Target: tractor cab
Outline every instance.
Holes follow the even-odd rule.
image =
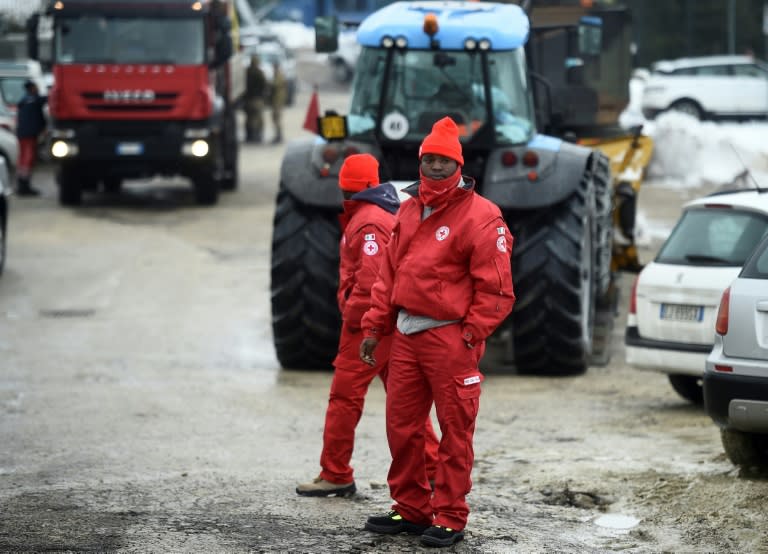
[[[320,125],[320,129],[344,129],[343,136],[322,134],[325,139],[341,139],[375,145],[380,148],[385,162],[382,166],[389,179],[412,179],[416,177],[414,163],[420,143],[436,121],[447,115],[455,121],[460,130],[467,170],[482,176],[482,162],[494,148],[528,143],[536,133],[534,111],[528,81],[524,45],[527,29],[521,25],[510,33],[499,32],[494,20],[498,10],[519,12],[518,6],[494,6],[480,3],[459,9],[449,1],[440,13],[440,24],[433,4],[428,8],[417,2],[391,6],[365,20],[356,33],[362,48],[352,86],[350,108],[343,125]],[[317,51],[334,51],[336,46],[336,23],[330,18],[316,22]],[[467,18],[476,20],[477,26],[466,26]],[[513,21],[526,21],[521,12]]]

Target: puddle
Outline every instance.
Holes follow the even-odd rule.
[[[620,514],[607,514],[597,518],[594,522],[596,526],[616,530],[628,530],[638,525],[640,519],[631,516]]]

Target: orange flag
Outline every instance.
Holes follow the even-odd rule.
[[[316,84],[308,107],[303,126],[303,128],[313,133],[317,134],[319,130],[318,127],[318,118],[320,114],[318,92],[318,88]]]

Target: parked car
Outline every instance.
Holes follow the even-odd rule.
[[[666,373],[673,388],[683,398],[697,404],[703,403],[702,380],[706,358],[713,346],[716,315],[722,293],[734,279],[755,247],[768,232],[768,193],[752,189],[714,193],[685,204],[680,218],[653,261],[645,266],[636,278],[631,290],[629,312],[625,334],[626,362],[635,368]]]
[[[247,54],[246,59],[246,64],[250,64],[250,55],[254,53],[259,56],[260,66],[268,82],[272,82],[274,73],[273,67],[273,63],[276,62],[280,65],[287,83],[287,93],[286,102],[289,107],[294,104],[298,86],[297,65],[295,57],[292,51],[284,46],[277,37],[264,39],[263,36],[260,41],[245,48]]]
[[[14,177],[18,159],[19,149],[18,140],[16,136],[16,116],[5,103],[0,102],[0,156],[4,160],[7,170],[12,178]]]
[[[736,466],[768,466],[768,237],[765,237],[729,288],[723,293],[717,318],[714,348],[707,358],[703,384],[706,411],[720,428],[723,447],[728,457]]]
[[[7,238],[9,207],[9,199],[12,189],[12,185],[10,181],[10,176],[4,160],[0,159],[0,277],[4,270],[7,253]]]
[[[748,56],[707,56],[654,62],[644,88],[642,107],[645,118],[652,119],[663,111],[673,110],[686,113],[698,119],[737,119],[766,118],[768,114],[768,64]]]
[[[17,104],[25,92],[24,87],[24,83],[28,80],[34,81],[38,86],[39,93],[46,96],[48,88],[45,76],[39,62],[32,60],[11,60],[9,61],[0,61],[0,100],[14,112]]]
[[[350,81],[354,75],[354,69],[361,51],[361,46],[358,42],[356,36],[356,28],[339,33],[338,42],[338,49],[328,57],[334,79],[340,83],[346,83]]]

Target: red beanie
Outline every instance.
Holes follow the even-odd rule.
[[[438,154],[452,159],[458,162],[459,165],[464,166],[464,160],[462,154],[462,148],[459,138],[459,131],[457,126],[453,120],[449,117],[445,117],[433,124],[431,133],[425,137],[420,147],[419,154],[419,160],[425,154]]]
[[[339,173],[339,186],[342,190],[352,192],[357,192],[379,185],[379,180],[378,170],[379,166],[378,161],[370,154],[354,154],[345,159]]]

